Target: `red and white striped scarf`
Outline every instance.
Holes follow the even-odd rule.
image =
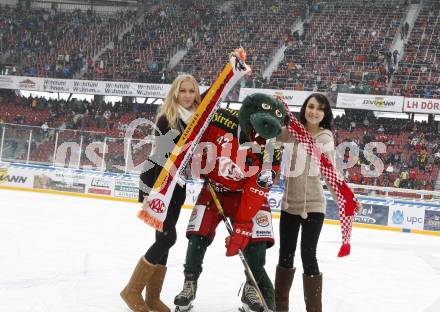
[[[286,103],[282,99],[278,98],[279,100],[283,102],[290,117],[290,123],[287,128],[291,134],[298,143],[302,143],[306,150],[308,155],[320,166],[320,171],[332,188],[332,189],[337,196],[337,202],[339,209],[342,237],[342,244],[337,257],[343,257],[350,254],[350,241],[354,214],[357,204],[354,194],[342,177],[336,170],[325,154],[321,152],[313,137],[311,135],[305,128],[300,121],[296,119]]]

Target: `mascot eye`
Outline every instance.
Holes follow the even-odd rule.
[[[281,112],[278,110],[276,110],[275,113],[278,118],[281,118],[283,116]]]
[[[268,110],[272,107],[270,105],[266,103],[262,103],[262,107],[264,110]]]

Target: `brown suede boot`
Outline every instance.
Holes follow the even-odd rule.
[[[153,275],[146,285],[146,303],[148,307],[154,311],[161,312],[172,312],[160,299],[160,295],[165,277],[167,269],[167,267],[162,265],[157,265],[157,268]]]
[[[285,312],[289,311],[289,295],[293,280],[296,268],[286,268],[279,266],[276,267],[275,286],[275,312]]]
[[[303,274],[303,278],[304,298],[306,306],[306,312],[322,312],[322,272],[318,275],[309,275]]]
[[[126,303],[131,310],[135,312],[149,312],[151,311],[144,301],[142,296],[142,292],[148,282],[156,271],[157,266],[151,264],[142,256],[138,262],[126,287],[122,290],[120,294],[122,298]]]

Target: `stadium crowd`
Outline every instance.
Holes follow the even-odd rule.
[[[434,189],[440,163],[440,137],[437,129],[427,122],[413,122],[409,120],[376,118],[372,112],[360,110],[347,110],[345,115],[335,118],[334,126],[337,146],[344,142],[358,145],[359,154],[351,154],[340,146],[338,155],[340,168],[350,167],[343,172],[347,180],[356,184],[376,185],[429,190]],[[4,154],[8,151],[7,146],[11,146],[10,155],[17,155],[16,160],[26,160],[29,135],[29,131],[33,129],[32,145],[36,152],[32,160],[36,162],[50,162],[54,149],[55,133],[59,132],[58,147],[63,142],[73,141],[79,143],[81,135],[84,145],[96,141],[103,142],[107,136],[108,152],[107,158],[117,159],[114,163],[124,164],[124,138],[128,125],[136,118],[154,119],[157,106],[122,102],[111,103],[73,100],[46,100],[42,98],[6,97],[0,100],[1,131],[5,132],[6,143]],[[382,169],[375,168],[367,154],[366,144],[371,142],[383,142],[387,148],[384,152],[372,150],[383,163],[383,172],[374,177],[374,172]],[[146,125],[138,128],[133,137],[136,143],[151,132],[151,128]],[[141,153],[151,148],[148,144],[138,150],[132,150],[136,153],[135,163],[141,163]],[[89,165],[83,154],[81,165]],[[30,128],[22,125],[31,125],[36,127]],[[16,124],[21,126],[13,126],[9,124]]]
[[[397,70],[393,78],[393,94],[398,95],[429,98],[440,98],[440,38],[438,34],[440,30],[440,2],[436,1],[432,1],[424,5],[419,14],[412,30],[411,35],[405,44],[404,53]]]
[[[111,16],[100,15],[90,10],[85,12],[77,10],[71,13],[42,9],[35,9],[22,6],[12,8],[6,5],[0,8],[0,48],[3,73],[16,75],[63,78],[72,78],[87,64],[93,63],[92,58],[98,51],[114,40],[120,31],[125,28],[134,15],[132,11],[120,12]]]

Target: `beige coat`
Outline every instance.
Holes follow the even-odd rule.
[[[276,140],[284,142],[290,142],[284,144],[285,151],[283,157],[286,164],[290,164],[290,166],[285,166],[285,170],[284,174],[286,178],[285,186],[285,190],[282,201],[282,210],[291,214],[305,216],[305,213],[315,212],[326,213],[326,200],[324,196],[323,189],[320,179],[320,173],[319,166],[314,163],[308,155],[303,145],[296,143],[290,135],[284,133]],[[313,136],[321,149],[327,156],[332,163],[335,164],[335,147],[333,135],[331,131],[325,129]]]

